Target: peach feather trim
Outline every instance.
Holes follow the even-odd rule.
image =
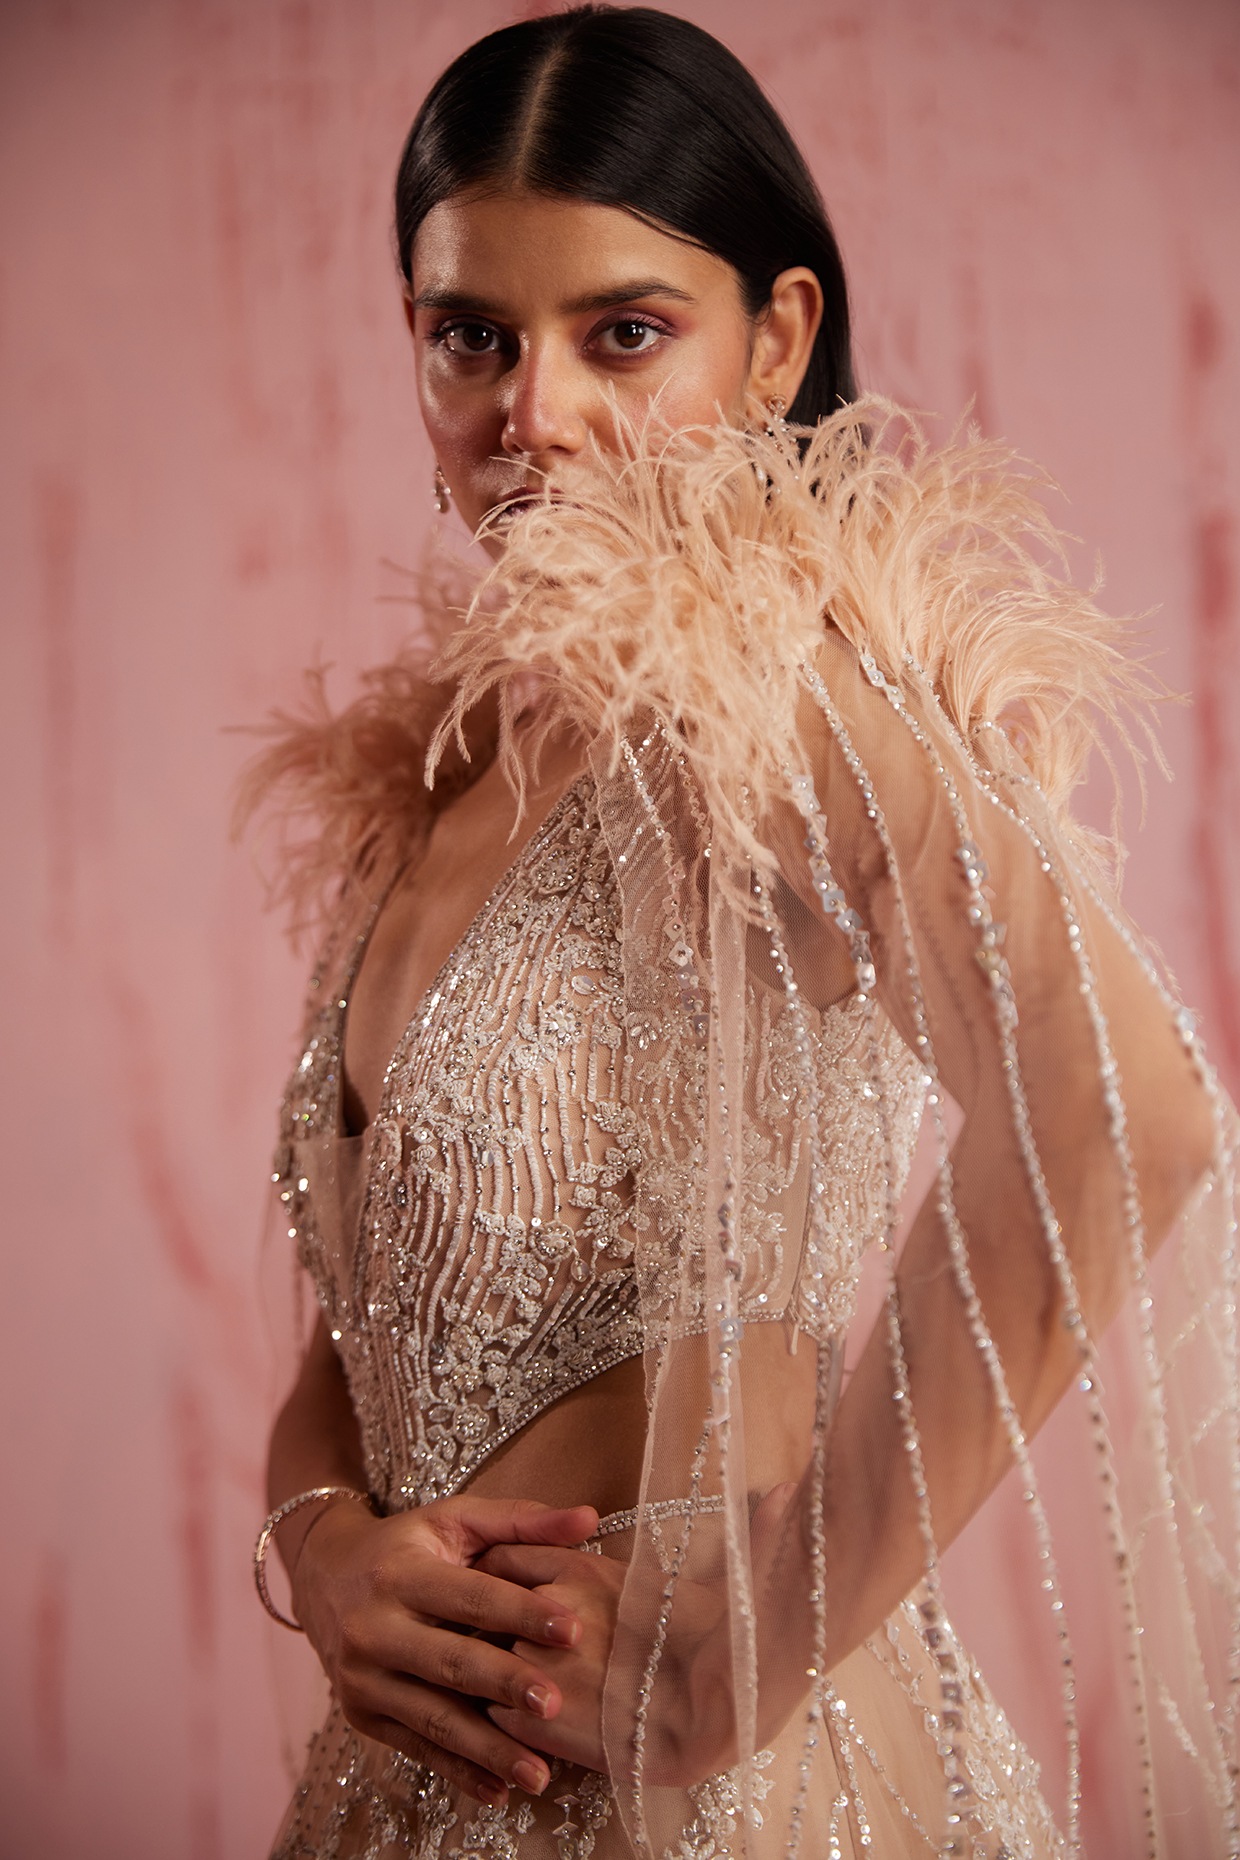
[[[478,585],[437,658],[409,654],[368,674],[362,696],[333,718],[317,685],[308,717],[274,719],[277,740],[247,774],[243,811],[292,793],[298,817],[318,819],[318,834],[286,845],[280,894],[304,916],[331,878],[373,862],[388,844],[415,842],[432,815],[498,753],[518,794],[547,734],[567,727],[616,746],[639,718],[658,717],[682,737],[719,830],[756,854],[752,828],[768,799],[786,792],[785,769],[805,762],[796,735],[801,672],[830,622],[898,681],[911,658],[927,675],[962,735],[997,723],[1012,740],[1070,833],[1066,807],[1093,747],[1144,723],[1154,681],[1123,649],[1128,630],[1068,579],[1063,541],[1038,497],[1048,484],[1006,448],[970,435],[933,447],[912,415],[871,396],[793,438],[715,427],[674,434],[617,426],[618,453],[597,453],[587,482],[566,486],[572,503],[546,498],[509,523],[502,558]],[[513,729],[534,676],[541,693],[537,728]]]
[[[458,687],[455,703],[431,745],[430,769],[474,705],[528,668],[546,680],[545,730],[566,724],[616,744],[639,715],[653,714],[681,735],[717,822],[753,853],[752,825],[769,799],[786,792],[785,769],[805,762],[795,738],[801,669],[821,641],[825,616],[898,682],[911,658],[928,677],[962,735],[996,723],[1009,735],[1067,828],[1066,803],[1106,728],[1126,742],[1157,690],[1145,670],[1121,650],[1127,630],[1067,578],[1064,542],[1036,494],[1048,485],[1008,449],[972,435],[935,448],[909,413],[871,396],[816,427],[784,437],[720,427],[670,435],[621,429],[619,457],[598,455],[590,492],[572,485],[572,505],[542,502],[511,524],[504,553],[435,668]],[[499,750],[518,789],[523,773],[515,739],[502,724]]]
[[[333,710],[327,698],[328,666],[313,666],[303,673],[301,703],[292,709],[273,711],[266,722],[245,732],[269,740],[241,772],[234,812],[234,838],[261,818],[267,843],[260,850],[270,905],[286,909],[293,938],[318,935],[346,879],[385,874],[415,851],[436,816],[494,757],[498,732],[492,705],[478,708],[468,722],[469,758],[450,753],[432,790],[425,769],[428,746],[454,695],[429,675],[434,655],[443,638],[457,626],[477,586],[478,574],[434,547],[400,599],[416,611],[415,638],[391,661],[362,673],[360,694],[342,710]]]

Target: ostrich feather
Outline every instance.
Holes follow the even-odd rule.
[[[753,850],[753,824],[800,758],[796,737],[801,668],[832,625],[897,681],[911,660],[929,680],[964,737],[992,724],[1003,728],[1070,832],[1067,806],[1094,746],[1142,732],[1156,683],[1128,649],[1129,624],[1108,616],[1068,575],[1066,547],[1043,502],[1050,482],[1006,448],[968,433],[936,447],[913,415],[871,396],[813,428],[761,434],[722,426],[672,433],[617,424],[614,444],[505,524],[500,557],[465,605],[450,606],[432,621],[447,641],[436,657],[408,655],[371,673],[357,702],[333,718],[316,691],[311,715],[277,720],[277,739],[247,777],[245,807],[289,791],[321,822],[319,839],[289,846],[282,891],[301,906],[333,875],[372,856],[377,844],[416,837],[433,812],[498,753],[518,794],[549,733],[567,728],[617,747],[638,718],[657,718],[681,737],[718,824]],[[534,727],[514,728],[532,686],[541,693]]]

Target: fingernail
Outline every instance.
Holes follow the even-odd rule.
[[[503,1805],[507,1798],[507,1789],[502,1783],[494,1782],[481,1782],[476,1787],[476,1793],[480,1801],[489,1805],[498,1806]]]
[[[546,1717],[551,1701],[551,1692],[546,1686],[536,1683],[529,1686],[525,1694],[525,1701],[528,1709],[535,1714],[542,1717]]]
[[[544,1638],[548,1643],[566,1648],[575,1646],[579,1635],[579,1624],[574,1620],[564,1617],[555,1617],[547,1621],[544,1631]]]
[[[526,1760],[521,1760],[514,1765],[513,1772],[514,1779],[526,1793],[537,1796],[541,1794],[547,1785],[549,1778],[548,1772],[539,1764]]]

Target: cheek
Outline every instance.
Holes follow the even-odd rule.
[[[436,459],[454,485],[467,483],[479,463],[487,457],[489,450],[483,435],[472,422],[441,416],[437,418],[424,407],[423,416],[426,430]]]
[[[460,383],[447,380],[432,362],[427,366],[420,361],[417,368],[417,392],[422,419],[437,459],[450,476],[452,465],[468,470],[474,463],[487,459],[495,449],[496,416],[493,400],[489,395],[463,391]]]
[[[750,359],[749,331],[730,323],[697,331],[671,348],[656,388],[660,417],[673,427],[715,424],[721,416],[730,423],[739,424],[743,420]]]

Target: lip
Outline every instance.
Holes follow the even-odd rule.
[[[519,514],[522,510],[551,502],[558,503],[565,501],[558,493],[541,488],[536,490],[520,490],[507,494],[499,499],[488,509],[487,516],[492,520],[508,520]]]

